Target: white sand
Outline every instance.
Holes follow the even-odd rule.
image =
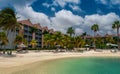
[[[103,56],[104,57],[105,56],[120,57],[120,52],[114,53],[109,52],[111,51],[96,52],[92,51],[88,51],[83,53],[77,52],[64,52],[60,53],[46,52],[37,52],[29,51],[29,53],[21,54],[17,54],[15,53],[13,54],[17,56],[15,57],[6,57],[0,56],[0,69],[9,68],[17,66],[21,66],[27,64],[34,63],[35,62],[48,60],[61,58],[72,57],[86,57],[99,56]]]

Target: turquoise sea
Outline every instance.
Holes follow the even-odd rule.
[[[39,64],[39,63],[33,67],[31,68],[30,68],[20,71],[13,73],[14,74],[120,74],[120,58],[114,57],[105,57],[107,58],[99,57],[85,57],[83,58],[74,58],[60,59],[44,62],[43,64]]]

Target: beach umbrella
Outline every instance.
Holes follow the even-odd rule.
[[[110,46],[111,46],[111,43],[108,43],[105,45]]]
[[[22,43],[16,47],[20,47],[23,48],[28,47]]]
[[[87,44],[84,46],[89,47],[89,45]]]
[[[58,47],[60,47],[60,45],[55,45]]]
[[[116,47],[119,45],[113,44],[110,45]]]
[[[113,46],[117,47],[119,45],[116,44],[108,43],[105,45],[109,46]]]
[[[88,49],[90,45],[86,44],[85,46],[86,50],[88,50],[87,47]]]

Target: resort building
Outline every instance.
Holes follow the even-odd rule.
[[[118,37],[114,34],[107,34],[103,35],[97,34],[96,33],[95,38],[101,38],[114,37]],[[86,35],[81,37],[84,39],[85,38],[86,39],[90,39],[95,37],[90,35]],[[120,37],[120,34],[119,35]]]
[[[106,45],[106,43],[111,41],[113,39],[116,43],[117,41],[117,36],[114,34],[106,34],[104,35],[96,34],[95,37],[95,39],[103,39],[103,41]],[[89,44],[93,45],[93,41],[92,40],[94,37],[94,36],[88,35],[84,35],[86,36],[82,36],[82,39],[85,39],[88,43],[89,41]],[[107,37],[107,42],[106,40]],[[120,34],[119,35],[120,37]]]
[[[32,32],[30,32],[32,27],[33,27],[33,25],[30,21],[29,19],[27,20],[17,21],[23,25],[21,30],[17,32],[20,32],[16,34],[19,34],[21,32],[26,40],[27,40],[29,44],[32,39]]]
[[[43,33],[45,31],[49,33],[54,33],[54,30],[52,29],[49,30],[47,26],[46,26],[42,28],[40,24],[39,23],[35,24],[32,24],[30,20],[28,19],[26,20],[22,20],[17,22],[23,25],[22,26],[20,30],[17,29],[15,33],[11,32],[10,31],[8,37],[7,37],[9,42],[5,47],[5,49],[13,49],[17,46],[13,43],[15,39],[15,38],[18,34],[22,34],[25,39],[27,40],[28,44],[28,48],[32,48],[31,47],[30,43],[32,39],[35,39],[37,42],[37,46],[35,47],[40,48],[44,47],[43,46],[43,36],[44,38]],[[34,28],[38,29],[37,30],[36,32],[33,32],[30,30]],[[2,28],[0,31],[3,31]]]
[[[40,48],[42,47],[42,26],[41,28],[40,24],[32,24],[30,20],[29,19],[27,20],[17,21],[23,25],[21,31],[19,31],[19,33],[22,32],[22,33],[24,37],[28,42],[28,47],[31,47],[30,43],[32,39],[35,39],[37,42],[37,47]],[[36,32],[32,32],[32,28],[34,27],[38,30]]]
[[[34,28],[35,27],[38,29],[37,32],[33,33],[33,40],[34,38],[37,42],[37,47],[40,48],[41,48],[43,44],[42,43],[43,39],[42,41],[43,36],[41,35],[43,35],[42,32],[42,26],[41,28],[40,24],[34,24]]]

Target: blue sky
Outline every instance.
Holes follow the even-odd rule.
[[[59,2],[59,0],[58,1],[58,5],[52,5],[54,1],[55,0],[38,0],[36,1],[31,5],[34,10],[38,12],[42,12],[49,16],[54,16],[55,12],[57,12],[63,9],[68,10],[69,10],[76,15],[78,15],[84,17],[86,15],[90,15],[98,13],[99,14],[107,14],[111,12],[115,12],[116,14],[120,15],[119,11],[118,13],[119,9],[119,5],[113,5],[112,7],[106,4],[101,3],[100,0],[99,1],[95,0],[76,0],[76,2],[72,2],[74,3],[70,2],[66,3],[68,2],[66,2],[65,6],[63,2],[63,4]],[[62,0],[60,1],[64,1],[66,0]],[[80,2],[77,3],[77,1],[78,1]],[[53,7],[53,11],[52,9]]]
[[[107,33],[109,34],[116,33],[116,31],[111,29],[112,23],[116,20],[120,20],[120,0],[0,0],[0,10],[6,7],[10,7],[14,8],[17,14],[18,15],[16,16],[21,18],[17,20],[31,19],[32,23],[39,23],[43,26],[47,26],[51,29],[52,28],[57,31],[61,31],[62,33],[66,33],[67,28],[69,27],[73,27],[75,30],[76,35],[79,35],[83,33],[83,32],[87,32],[89,34],[93,34],[93,31],[90,30],[90,27],[94,24],[99,24],[100,29],[98,33],[103,35]]]

